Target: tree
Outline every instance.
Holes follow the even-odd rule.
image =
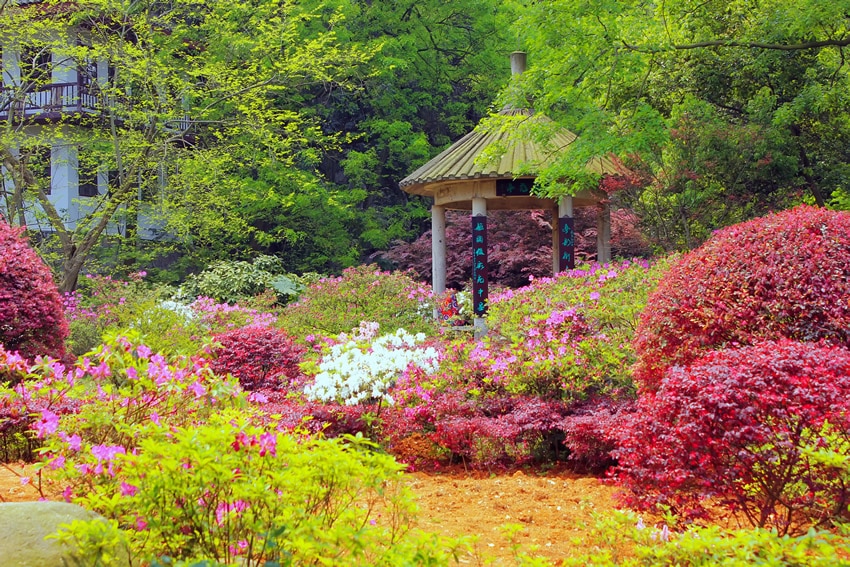
[[[98,98],[97,111],[86,116],[72,114],[40,127],[35,136],[26,121],[9,118],[0,139],[0,154],[7,170],[17,176],[13,195],[7,192],[7,204],[37,203],[62,248],[61,291],[73,289],[82,266],[102,237],[114,230],[134,237],[136,214],[145,199],[205,190],[234,176],[248,177],[256,167],[294,168],[302,162],[315,161],[316,148],[333,140],[320,131],[315,120],[301,105],[304,85],[321,85],[330,91],[348,81],[368,54],[352,45],[340,49],[334,27],[343,19],[342,2],[273,2],[262,0],[235,4],[218,0],[202,3],[178,0],[166,4],[146,0],[126,4],[107,0],[95,0],[79,6],[49,0],[19,7],[4,4],[0,16],[0,34],[18,45],[34,45],[73,67],[85,70],[91,61],[108,61],[114,72],[90,85]],[[48,199],[43,182],[19,148],[57,142],[81,148],[79,154],[105,174],[111,170],[109,190],[86,201],[78,219],[69,219]],[[227,164],[223,170],[211,172],[207,183],[188,187],[164,180],[170,174],[179,182],[178,168],[212,158]],[[24,98],[31,82],[20,81],[12,100]],[[127,225],[115,224],[123,214]]]
[[[530,68],[521,81],[502,96],[532,98],[535,107],[578,134],[580,138],[558,164],[542,176],[554,195],[599,181],[582,171],[588,157],[615,152],[630,166],[646,173],[649,189],[631,194],[635,206],[661,244],[668,248],[696,247],[713,229],[804,200],[819,205],[846,202],[850,131],[848,116],[848,68],[844,63],[844,51],[850,43],[850,1],[841,0],[827,4],[816,0],[705,2],[678,0],[667,2],[554,1],[513,3],[521,43],[529,52]],[[578,180],[573,187],[555,182],[563,178]]]
[[[360,236],[366,250],[385,249],[395,239],[416,237],[424,230],[429,216],[424,199],[409,196],[398,188],[399,181],[474,127],[507,79],[512,32],[501,20],[500,3],[493,0],[425,1],[352,0],[356,13],[344,24],[352,40],[369,44],[378,50],[370,65],[371,74],[362,81],[362,90],[336,91],[325,106],[316,109],[324,113],[327,130],[357,133],[337,151],[329,153],[319,168],[327,179],[351,190],[365,190],[367,195],[361,206]]]

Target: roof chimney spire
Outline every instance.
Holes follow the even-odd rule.
[[[513,76],[519,75],[523,73],[526,69],[526,53],[521,51],[516,51],[510,54],[511,67],[511,71]]]

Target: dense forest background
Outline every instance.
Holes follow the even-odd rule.
[[[615,252],[648,254],[696,247],[718,228],[801,202],[850,209],[850,84],[844,50],[850,45],[850,0],[726,0],[722,1],[526,0],[362,0],[138,1],[94,0],[70,9],[23,10],[5,1],[0,9],[0,36],[47,47],[67,30],[84,28],[86,40],[68,48],[68,57],[84,61],[106,56],[114,70],[103,90],[110,107],[99,128],[78,135],[93,157],[113,164],[115,187],[88,221],[63,233],[60,220],[41,248],[54,251],[67,290],[84,262],[126,272],[145,268],[154,280],[175,282],[217,260],[249,260],[261,254],[279,256],[286,271],[333,273],[368,260],[407,268],[427,264],[423,241],[407,248],[430,228],[428,201],[400,191],[397,182],[474,127],[507,128],[492,114],[508,102],[530,105],[580,137],[561,160],[538,178],[541,194],[560,195],[603,183],[615,210]],[[531,257],[546,265],[548,240],[516,236],[546,230],[546,218],[531,212],[504,217],[503,233],[514,241],[497,260],[504,266]],[[37,176],[27,170],[27,150],[40,142],[18,125],[7,123],[0,136],[5,166],[21,173],[19,185],[39,199]],[[616,154],[628,173],[619,179],[601,180],[583,168],[590,156]],[[162,237],[155,241],[137,239],[132,220],[139,207],[155,218]],[[103,215],[131,219],[122,238],[96,228]],[[528,72],[512,80],[508,55],[517,49],[528,52]],[[523,134],[546,137],[545,130]]]

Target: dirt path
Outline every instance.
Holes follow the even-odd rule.
[[[494,565],[512,565],[513,551],[502,527],[508,524],[520,525],[514,540],[525,553],[543,556],[554,561],[578,553],[592,550],[586,538],[586,526],[593,525],[593,513],[606,514],[614,509],[613,489],[594,478],[559,471],[543,475],[521,472],[491,476],[484,473],[466,473],[461,471],[441,474],[416,472],[409,475],[408,484],[418,498],[420,509],[418,525],[421,529],[453,537],[466,535],[477,537],[474,554],[461,559],[464,563],[474,565],[489,561]],[[29,501],[39,499],[36,477],[24,483],[31,473],[21,464],[0,465],[0,501]],[[49,485],[43,491],[55,494]]]
[[[557,560],[589,549],[590,543],[585,540],[586,526],[593,524],[593,513],[606,514],[614,509],[613,488],[603,484],[598,479],[566,473],[557,473],[540,476],[529,473],[517,472],[510,475],[484,476],[480,478],[462,473],[446,474],[414,473],[410,475],[410,486],[417,495],[421,509],[419,527],[449,536],[473,535],[478,537],[477,550],[482,557],[495,557],[495,565],[511,564],[512,549],[502,527],[507,524],[517,524],[521,526],[515,537],[515,542],[527,553]]]

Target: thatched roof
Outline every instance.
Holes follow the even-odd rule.
[[[512,179],[519,175],[530,176],[552,164],[558,155],[567,149],[576,138],[575,134],[565,129],[556,130],[546,143],[516,138],[509,130],[489,131],[476,128],[401,181],[399,185],[406,192],[428,196],[433,196],[430,185],[444,181],[486,178],[499,179]],[[546,117],[525,109],[505,108],[498,114],[510,117],[523,117],[552,126],[552,121]],[[614,164],[608,158],[594,158],[587,166],[592,172],[617,174]],[[504,148],[504,153],[497,159],[485,161],[479,158],[487,148]]]

